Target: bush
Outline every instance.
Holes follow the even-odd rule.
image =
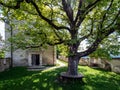
[[[2,50],[0,50],[0,58],[4,58],[5,54],[6,53]]]

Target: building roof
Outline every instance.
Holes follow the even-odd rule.
[[[118,55],[111,55],[113,54],[110,55],[111,57],[117,59],[115,58],[120,58],[120,54]]]
[[[80,58],[84,59],[89,59],[91,57],[87,56],[85,56]]]

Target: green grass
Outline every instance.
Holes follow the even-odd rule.
[[[83,75],[84,73],[84,80],[83,78],[84,83],[70,83],[64,84],[57,82],[56,83],[56,79],[58,75],[58,73],[68,70],[66,69],[68,68],[64,67],[58,68],[45,70],[41,71],[27,71],[25,67],[16,67],[6,71],[0,73],[0,90],[120,90],[120,75],[115,73],[102,70],[98,69],[93,69],[86,66],[79,66],[79,73],[80,71]]]

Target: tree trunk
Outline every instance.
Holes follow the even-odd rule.
[[[68,75],[78,75],[78,68],[79,58],[76,56],[73,57],[71,56],[69,57],[68,58],[68,72],[67,70]]]

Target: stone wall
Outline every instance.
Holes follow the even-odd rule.
[[[93,58],[87,59],[89,58],[84,59],[86,58],[81,58],[81,60],[79,62],[80,65],[84,65],[92,67],[97,67],[102,68],[106,70],[112,71],[118,73],[120,73],[120,58],[116,59],[108,60],[101,60],[100,58],[98,59]],[[68,61],[68,58],[67,58],[63,56],[59,56],[59,58],[58,59],[66,61]]]
[[[56,51],[55,47],[51,46],[48,47],[48,48],[43,51],[42,56],[43,56],[42,59],[43,65],[55,65],[56,63]]]
[[[106,60],[102,59],[98,58],[100,59],[91,58],[90,61],[90,62],[89,66],[94,67],[94,66],[97,67],[107,70],[112,71],[118,73],[120,73],[120,58],[116,59],[113,58],[112,60]]]
[[[34,54],[39,54],[40,56],[40,64],[43,65],[55,65],[56,63],[56,51],[55,47],[51,46],[47,46],[49,47],[46,49],[41,49],[37,48],[22,50],[23,49],[18,49],[13,52],[13,67],[18,66],[31,66],[31,62],[32,64],[31,59],[31,55]],[[5,52],[5,57],[8,58],[6,57],[11,57],[11,56],[10,52]]]
[[[10,58],[3,58],[5,59],[0,59],[0,72],[5,71],[3,70],[9,69],[10,65]]]
[[[110,61],[112,71],[118,73],[120,73],[120,59],[112,59],[114,60]]]
[[[85,65],[89,65],[89,62],[90,64],[89,58],[81,58],[79,62],[79,64],[85,66]],[[66,62],[68,62],[68,58],[64,56],[58,56],[58,59],[63,60]]]
[[[18,49],[14,51],[13,54],[13,67],[18,66],[27,66],[28,64],[27,58],[28,59],[27,55],[26,50]],[[11,58],[11,52],[10,51],[6,51],[5,54],[5,58]]]

